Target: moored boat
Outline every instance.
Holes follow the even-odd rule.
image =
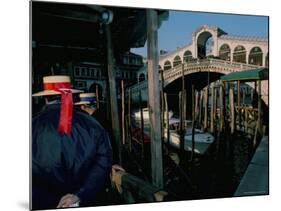
[[[212,143],[214,142],[214,138],[210,133],[201,131],[202,130],[196,129],[194,131],[194,144],[195,142],[194,148],[194,152],[200,154],[204,154]],[[169,124],[169,145],[175,148],[180,149],[180,144],[181,138],[179,134],[176,129],[177,127],[178,129],[179,120],[173,119]],[[192,121],[187,121],[187,127],[184,132],[184,150],[187,151],[191,151],[192,149],[192,128],[189,123]],[[165,129],[164,137],[164,141],[167,143],[168,142],[167,135],[167,129]]]

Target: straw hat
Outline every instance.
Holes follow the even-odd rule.
[[[74,104],[76,105],[85,105],[89,104],[96,103],[96,94],[94,93],[81,93],[80,95],[79,93],[80,101],[76,103]]]
[[[33,94],[32,96],[40,96],[55,95],[59,95],[62,93],[59,91],[67,90],[71,90],[72,93],[79,93],[84,91],[73,89],[71,89],[71,81],[69,76],[63,75],[57,75],[55,76],[49,76],[43,77],[43,80],[44,90]]]

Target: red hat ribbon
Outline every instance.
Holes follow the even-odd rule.
[[[71,133],[72,125],[72,104],[73,106],[72,98],[72,94],[71,90],[68,90],[71,88],[69,82],[58,82],[54,83],[44,83],[44,90],[53,90],[61,93],[61,101],[60,116],[58,128],[58,132],[61,134],[67,134],[67,135]]]

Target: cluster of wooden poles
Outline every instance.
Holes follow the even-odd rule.
[[[193,144],[191,158],[194,153],[194,129],[197,128],[213,133],[219,134],[223,132],[225,124],[227,124],[231,134],[240,129],[241,130],[243,124],[245,133],[251,125],[247,125],[250,112],[257,113],[261,109],[250,108],[240,104],[240,85],[238,82],[237,93],[237,101],[235,104],[235,97],[233,85],[226,87],[225,83],[219,81],[199,91],[195,90],[194,85],[192,85],[192,100],[191,104],[192,108],[192,140]],[[124,87],[124,82],[121,80],[121,86],[122,130],[122,145],[124,145],[128,142],[130,152],[132,148],[132,140],[141,144],[141,157],[143,160],[145,155],[144,148],[144,123],[142,101],[142,94],[140,89],[139,92],[138,104],[140,115],[140,139],[138,140],[132,136],[131,110],[132,106],[131,90],[126,91]],[[169,131],[169,113],[167,93],[163,92],[163,87],[160,93],[161,99],[161,133],[162,135],[161,140],[163,141],[166,133],[167,142],[169,145],[169,140],[170,136]],[[179,128],[179,133],[183,140],[184,136],[185,126],[185,121],[187,118],[187,91],[183,88],[179,93],[179,117],[180,121]],[[252,114],[257,118],[254,130],[256,135],[261,120],[257,117],[260,115]],[[184,141],[182,140],[179,148],[184,152]],[[241,113],[244,108],[244,115],[242,119]],[[227,88],[228,96],[224,96]],[[244,103],[245,93],[242,92]],[[125,98],[127,95],[127,101]]]

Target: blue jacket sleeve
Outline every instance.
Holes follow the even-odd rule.
[[[78,191],[77,190],[76,195],[80,198],[81,202],[89,202],[93,201],[96,197],[97,193],[100,191],[104,184],[107,177],[108,177],[111,170],[112,162],[112,150],[108,136],[105,131],[103,131],[97,141],[97,150],[96,155],[91,168],[82,185]]]

